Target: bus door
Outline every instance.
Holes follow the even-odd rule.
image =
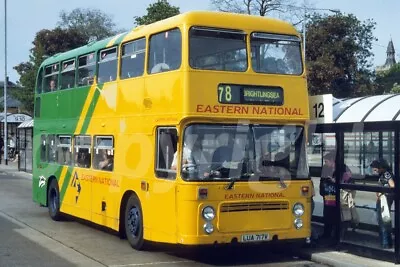
[[[150,205],[151,216],[153,217],[152,222],[154,222],[153,228],[157,239],[175,241],[176,227],[176,176],[176,170],[173,169],[174,159],[176,156],[177,136],[177,132],[176,128],[168,127],[159,127],[157,130],[156,143],[157,145],[155,166],[156,170],[156,176],[150,185],[150,194],[151,198]]]

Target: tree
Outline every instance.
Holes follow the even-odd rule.
[[[33,42],[33,47],[30,51],[29,61],[23,62],[16,66],[14,68],[20,76],[19,83],[22,87],[14,92],[14,96],[22,103],[22,109],[27,113],[32,114],[34,109],[34,91],[36,80],[36,76],[39,68],[44,59],[58,53],[73,49],[86,44],[86,36],[81,35],[81,33],[74,29],[63,29],[59,28],[52,30],[43,29],[37,33]]]
[[[268,15],[273,16],[283,17],[288,20],[292,21],[293,24],[296,25],[302,22],[302,9],[296,6],[294,0],[211,0],[211,4],[218,10],[224,12],[229,12],[245,14],[253,15],[266,16]],[[285,16],[289,13],[291,15],[286,17]]]
[[[396,82],[393,86],[393,87],[390,92],[390,93],[395,94],[399,94],[400,92],[400,85],[397,83]]]
[[[60,20],[57,25],[62,29],[73,29],[77,31],[82,35],[85,36],[86,41],[93,40],[98,40],[106,38],[114,35],[121,31],[116,29],[116,25],[110,16],[97,9],[87,9],[77,8],[68,13],[64,10],[60,14]]]
[[[136,26],[137,25],[147,25],[176,15],[180,14],[180,10],[179,7],[173,6],[171,6],[167,0],[156,0],[158,1],[154,3],[149,5],[147,9],[147,14],[143,16],[140,17],[136,16],[134,17]]]
[[[322,94],[331,93],[338,97],[349,97],[370,94],[374,89],[372,81],[373,74],[371,70],[372,42],[376,40],[372,33],[375,27],[375,23],[371,20],[361,22],[353,14],[345,15],[340,13],[332,16],[314,14],[307,25],[306,45],[306,60],[308,71],[308,83],[310,94]]]
[[[380,71],[377,73],[375,82],[377,87],[376,93],[378,94],[391,93],[400,93],[400,84],[399,86],[400,80],[400,63],[396,63],[398,64],[393,65],[390,69],[382,71]]]

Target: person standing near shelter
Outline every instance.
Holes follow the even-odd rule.
[[[336,178],[336,174],[335,153],[331,151],[326,154],[324,158],[325,163],[322,169],[320,184],[320,194],[323,198],[324,206],[323,212],[324,224],[324,232],[321,238],[332,238],[332,234],[335,229],[335,225],[341,222],[336,213]],[[351,177],[351,172],[349,168],[345,165],[345,172],[342,177],[342,182],[348,183]]]
[[[381,240],[381,244],[382,248],[387,249],[391,249],[393,245],[392,234],[392,222],[390,214],[391,207],[394,199],[394,195],[390,193],[383,193],[377,192],[377,196],[376,209],[377,217],[379,228],[379,232]],[[370,165],[374,174],[379,175],[379,184],[384,187],[395,188],[394,177],[389,166],[388,162],[384,159],[380,159],[378,160],[374,160]],[[387,214],[388,215],[384,216],[384,209],[387,208]],[[385,200],[386,200],[387,205],[383,205]]]
[[[0,153],[1,151],[0,160],[3,155],[3,153],[4,149],[3,151],[4,147],[4,141],[3,137],[0,136]]]

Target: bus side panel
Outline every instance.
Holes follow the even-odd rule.
[[[146,89],[145,102],[152,105],[145,105],[144,113],[146,120],[145,124],[153,127],[152,131],[156,135],[157,131],[155,127],[160,126],[175,126],[177,121],[177,114],[181,112],[184,101],[183,89],[185,77],[185,73],[178,70],[168,72],[153,74],[146,77],[145,83]],[[174,180],[158,177],[156,177],[150,180],[149,189],[149,208],[145,211],[148,215],[152,225],[152,240],[171,243],[176,243],[177,237],[176,202],[176,180]],[[155,177],[155,170],[153,166],[149,173],[149,177]],[[152,141],[153,145],[152,151],[156,151],[155,145],[157,137],[155,136]],[[155,163],[157,155],[155,154],[152,158]]]

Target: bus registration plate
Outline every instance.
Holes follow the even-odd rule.
[[[269,234],[264,233],[262,234],[246,234],[241,236],[241,242],[253,242],[268,241],[269,239]]]

